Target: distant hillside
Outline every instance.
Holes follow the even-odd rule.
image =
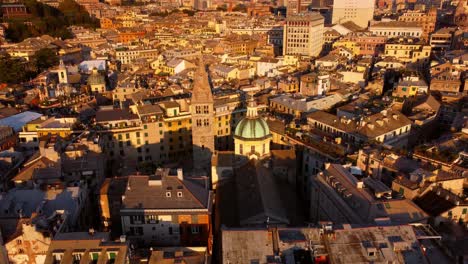
[[[34,0],[26,0],[22,2],[26,6],[30,16],[26,17],[3,19],[3,22],[8,22],[10,26],[6,31],[6,38],[16,42],[21,41],[29,37],[34,37],[46,34],[56,37],[69,38],[71,37],[71,33],[67,30],[67,27],[73,25],[79,25],[89,27],[98,27],[99,21],[95,18],[91,17],[84,7],[79,5],[73,0],[65,0],[59,5],[58,9],[41,3]],[[32,22],[26,24],[23,22]]]

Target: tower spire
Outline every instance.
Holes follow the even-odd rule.
[[[247,115],[246,113],[247,118],[256,118],[258,117],[257,106],[252,94],[249,94],[248,97],[250,97],[246,100],[248,100],[247,105]]]
[[[210,84],[209,83],[208,75],[206,69],[206,65],[202,54],[198,60],[198,67],[195,73],[192,92],[192,102],[213,102],[213,98]]]

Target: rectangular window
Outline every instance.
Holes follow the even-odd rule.
[[[194,234],[199,234],[200,232],[200,226],[191,226],[191,233]]]
[[[75,253],[74,252],[73,257],[74,262],[79,263],[81,259],[82,255],[81,253]]]
[[[114,252],[109,252],[108,258],[111,260],[115,260],[116,257],[116,253]]]

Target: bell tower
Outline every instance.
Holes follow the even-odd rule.
[[[67,84],[68,82],[68,72],[66,66],[64,64],[63,60],[60,60],[60,62],[57,73],[58,73],[59,81],[60,84]]]
[[[206,70],[205,64],[202,58],[199,61],[198,69],[195,73],[191,101],[192,131],[193,157],[194,168],[199,170],[202,169],[208,174],[211,170],[211,158],[215,149],[213,128],[214,116],[214,104],[213,97]]]

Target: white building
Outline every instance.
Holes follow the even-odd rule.
[[[415,22],[391,21],[386,22],[381,22],[374,24],[369,27],[369,31],[378,36],[385,36],[389,38],[394,38],[408,36],[420,38],[423,32],[422,28]]]
[[[332,14],[332,24],[339,24],[343,23],[347,21],[352,21],[357,25],[363,28],[367,28],[369,21],[373,19],[374,7],[374,0],[334,0]]]
[[[159,51],[156,49],[131,49],[123,48],[125,49],[117,50],[116,52],[116,56],[117,60],[121,61],[122,64],[128,64],[135,60],[140,59],[142,58],[151,60],[156,59],[159,55]]]
[[[284,26],[283,41],[283,55],[295,55],[314,56],[318,56],[322,50],[323,42],[324,18],[319,13],[313,12],[301,13],[296,15],[292,15],[287,18]]]
[[[262,77],[265,76],[273,76],[277,67],[281,66],[281,61],[275,58],[263,58],[259,60],[258,60],[256,64],[257,64],[257,75]]]

